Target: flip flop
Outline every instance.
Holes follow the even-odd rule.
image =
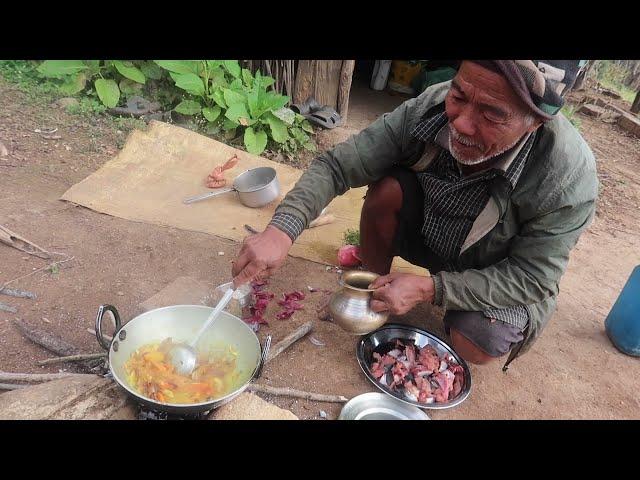
[[[320,110],[313,111],[305,116],[309,121],[316,124],[328,129],[332,129],[340,125],[342,121],[340,115],[332,108],[327,106],[323,106]]]
[[[323,108],[313,97],[309,97],[306,101],[300,104],[291,104],[290,109],[299,114],[305,116],[316,110]]]

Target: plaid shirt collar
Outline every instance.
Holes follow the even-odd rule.
[[[528,133],[513,148],[501,154],[498,160],[491,169],[482,173],[498,173],[509,181],[512,189],[514,189],[521,175],[534,142],[535,138],[535,134]],[[424,142],[432,142],[449,152],[449,124],[446,112],[443,110],[436,114],[426,117],[415,126],[411,133],[416,138]]]

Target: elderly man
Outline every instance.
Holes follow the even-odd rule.
[[[504,367],[529,349],[555,311],[560,279],[566,268],[570,251],[594,216],[598,185],[594,156],[581,136],[560,112],[564,95],[571,87],[583,62],[539,60],[495,60],[491,61],[462,61],[454,80],[429,87],[418,97],[407,101],[343,143],[319,156],[281,203],[266,231],[246,239],[232,270],[237,282],[270,274],[282,264],[293,241],[335,196],[344,194],[349,188],[369,185],[360,221],[362,259],[365,267],[382,275],[375,283],[373,308],[401,315],[425,301],[445,308],[444,326],[456,351],[469,362],[480,364],[509,354]],[[429,269],[431,276],[389,273],[394,255]]]

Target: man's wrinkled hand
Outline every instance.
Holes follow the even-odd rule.
[[[405,314],[411,310],[417,305],[424,302],[432,303],[435,295],[435,286],[432,278],[412,274],[400,273],[392,273],[388,275],[379,277],[370,285],[370,288],[375,289],[371,303],[371,308],[377,312],[388,311],[392,314],[397,315]]]
[[[260,279],[268,277],[280,267],[284,262],[291,246],[292,242],[289,236],[280,230],[272,226],[268,226],[264,232],[246,237],[237,258],[233,263],[232,267],[233,283],[236,288],[240,285],[250,282],[256,279]]]

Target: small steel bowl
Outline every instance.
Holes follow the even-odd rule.
[[[381,328],[362,337],[357,346],[357,360],[366,377],[380,390],[384,393],[403,403],[422,409],[446,409],[459,405],[469,396],[471,388],[471,376],[469,368],[465,361],[450,347],[443,340],[428,332],[408,325],[388,324]],[[463,388],[457,397],[447,402],[426,404],[410,400],[393,391],[378,381],[372,374],[369,367],[373,359],[373,353],[377,352],[383,355],[393,348],[392,341],[397,338],[412,341],[421,348],[430,345],[441,355],[447,353],[453,356],[457,363],[463,367]]]
[[[338,420],[430,420],[427,414],[420,409],[407,405],[381,393],[371,392],[353,398],[344,405]]]

